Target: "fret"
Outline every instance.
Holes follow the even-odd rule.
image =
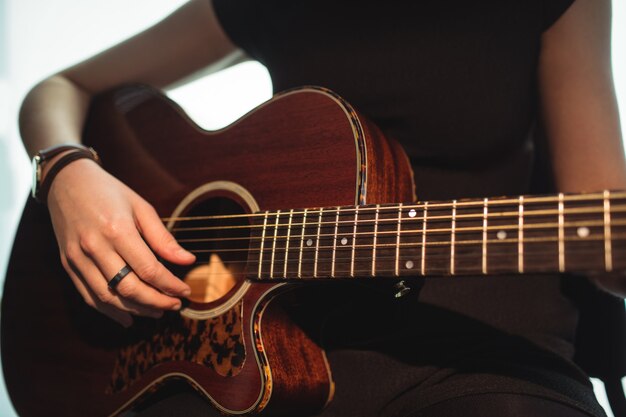
[[[298,209],[291,209],[289,213],[289,217],[286,228],[286,236],[285,237],[286,241],[284,247],[285,252],[283,270],[283,277],[288,279],[297,278],[301,278],[301,258],[303,249],[302,232],[304,221],[304,210]],[[279,230],[279,244],[281,239],[281,230]],[[281,228],[285,228],[284,224]]]
[[[303,256],[305,237],[306,225],[307,213],[308,209],[304,209],[302,218],[302,222],[300,242],[300,248],[298,262],[297,278],[302,278],[302,266]]]
[[[626,196],[617,192],[611,192],[610,197],[610,217],[611,237],[612,267],[614,271],[619,270],[626,270],[626,213],[624,209],[626,208]]]
[[[380,210],[380,205],[376,205],[373,236],[372,251],[371,273],[371,277],[376,275],[376,256],[378,227]]]
[[[518,272],[523,274],[524,270],[524,227],[523,229],[524,223],[524,213],[523,196],[519,196],[519,205],[518,238]]]
[[[402,215],[403,205],[401,202],[398,207],[397,227],[396,234],[395,260],[395,264],[394,273],[395,277],[400,275],[399,269],[400,251],[401,235]]]
[[[484,275],[488,274],[487,253],[487,247],[488,225],[488,216],[489,212],[488,207],[488,203],[489,199],[485,197],[483,205],[483,214],[482,237],[482,251],[481,266],[481,270]]]
[[[399,268],[399,243],[399,239],[403,232],[400,228],[402,221],[402,213],[397,206],[384,206],[376,205],[374,211],[372,245],[373,246],[371,254],[372,260],[369,271],[369,276],[383,275],[388,276],[392,276],[396,274],[396,269]],[[407,243],[411,241],[410,233],[412,230],[407,226],[408,230],[404,231]],[[410,249],[402,253],[408,255],[415,250]],[[411,275],[416,274],[412,270]],[[415,246],[415,242],[411,243]]]
[[[604,242],[605,264],[605,270],[610,273],[613,269],[612,245],[611,228],[611,217],[610,192],[606,189],[603,194],[604,224]]]
[[[260,244],[259,258],[258,265],[258,279],[262,278],[262,270],[263,260],[264,248],[266,233],[267,224],[268,220],[268,216],[269,212],[267,210],[264,215],[263,225],[262,230],[262,234]]]
[[[319,211],[318,221],[317,232],[315,247],[315,253],[314,264],[313,277],[318,277],[318,265],[319,255],[320,239],[321,229],[323,217],[323,208],[320,208]]]
[[[565,261],[564,250],[564,240],[560,238],[560,233],[565,231],[558,226],[564,219],[565,201],[563,197],[562,211],[558,196],[551,201],[541,201],[535,202],[530,199],[524,203],[524,215],[523,234],[519,240],[523,240],[524,250],[524,264],[523,272],[557,272]]]
[[[334,227],[334,232],[332,248],[331,274],[330,275],[331,277],[335,277],[335,272],[336,254],[338,234],[339,220],[340,211],[340,207],[337,207],[336,210],[335,222]]]
[[[272,247],[271,252],[270,274],[269,276],[270,278],[274,278],[274,269],[275,259],[276,247],[278,231],[279,221],[281,212],[279,209],[276,213],[276,221],[274,227],[274,231]]]
[[[455,238],[456,216],[456,212],[457,208],[456,205],[457,201],[453,199],[451,227],[450,250],[450,275],[454,275],[455,271],[454,264],[455,242]]]
[[[284,263],[283,278],[287,278],[288,267],[289,263],[288,261],[289,257],[289,250],[291,234],[291,231],[293,215],[294,210],[292,208],[289,213],[287,232],[286,240],[285,245],[285,254]]]
[[[518,270],[519,262],[518,238],[519,224],[519,200],[509,203],[509,199],[501,197],[490,198],[488,208],[488,221],[486,245],[486,249],[487,267],[489,274],[500,273],[511,273]]]
[[[310,209],[306,211],[306,221],[303,226],[304,234],[302,238],[303,244],[301,271],[301,278],[313,278],[315,270],[316,262],[315,260],[319,253],[316,251],[318,230],[319,224],[319,214],[317,209]]]
[[[559,193],[558,196],[558,264],[559,272],[565,272],[565,253],[564,230],[564,197],[563,193]]]
[[[485,211],[484,202],[472,205],[465,204],[467,200],[455,201],[453,210],[451,230],[451,235],[455,236],[451,240],[451,257],[450,268],[451,274],[482,274],[487,262],[486,256]]]
[[[422,231],[421,254],[421,266],[420,271],[422,276],[426,276],[426,257],[427,229],[428,207],[428,202],[424,202],[423,212],[422,227]]]
[[[249,219],[249,229],[239,229],[241,232],[241,238],[248,238],[247,264],[245,269],[246,275],[249,279],[259,279],[262,273],[261,250],[263,223],[263,213],[258,213]],[[182,233],[177,233],[176,236],[179,241],[188,250],[193,250],[196,249],[186,242],[180,241],[180,239],[191,238]],[[235,247],[241,247],[239,242],[233,242]],[[205,242],[196,242],[198,243],[202,243],[202,247],[206,248]]]
[[[602,197],[593,200],[571,199],[565,196],[564,201],[564,248],[567,271],[605,270],[605,253],[604,202]]]
[[[626,194],[605,192],[596,194],[570,195],[561,193],[550,197],[508,197],[454,200],[447,202],[423,202],[407,205],[375,205],[296,210],[292,209],[274,212],[267,211],[256,214],[250,230],[233,227],[231,248],[228,238],[218,246],[224,254],[237,249],[236,242],[249,236],[248,267],[252,278],[269,279],[392,276],[408,276],[418,274],[429,276],[509,273],[609,271],[626,269],[626,256],[619,256],[626,251]],[[205,221],[198,229],[189,228],[186,244],[211,250],[213,237],[203,240],[199,232],[213,229]],[[225,255],[224,262],[232,262],[235,255]],[[229,226],[226,218],[222,224]]]
[[[359,220],[357,215],[359,208],[357,205],[356,207],[345,207],[341,209],[335,240],[336,246],[336,257],[335,276],[340,277],[345,277],[352,276],[354,269],[356,253],[354,249],[355,230],[358,234],[358,224]]]
[[[372,252],[374,244],[374,237],[376,218],[376,206],[372,205],[364,205],[359,207],[357,228],[352,230],[353,236],[353,245],[355,262],[354,263],[354,277],[367,277],[371,276],[372,262]]]
[[[399,206],[397,216],[394,211],[390,211],[388,216],[390,220],[393,219],[393,223],[389,222],[387,243],[388,251],[388,266],[384,269],[388,270],[390,276],[392,271],[400,276],[413,276],[418,275],[422,257],[423,245],[424,208],[422,208],[422,203],[415,204]]]
[[[452,205],[437,202],[428,204],[428,211],[427,220],[428,224],[427,231],[424,236],[424,257],[423,262],[425,275],[447,275],[451,274],[451,233]]]
[[[357,227],[359,219],[359,206],[356,206],[355,210],[355,214],[352,235],[351,255],[350,272],[350,277],[355,277],[355,261],[356,247]]]
[[[334,233],[335,225],[336,223],[337,207],[332,208],[325,208],[322,214],[318,230],[320,232],[317,236],[318,255],[317,270],[317,277],[322,278],[328,278],[332,276],[333,272],[333,254],[337,250],[333,243],[336,241]]]

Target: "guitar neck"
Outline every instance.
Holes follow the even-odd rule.
[[[626,270],[626,192],[604,192],[588,194],[560,194],[552,196],[528,196],[454,200],[450,201],[321,208],[258,213],[252,226],[247,271],[250,278],[260,280],[369,277],[440,276],[521,273],[609,271]]]

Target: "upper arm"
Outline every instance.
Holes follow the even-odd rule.
[[[539,77],[542,106],[555,174],[556,183],[559,190],[568,192],[626,188],[626,166],[611,68],[611,9],[610,0],[576,0],[573,4],[557,22],[543,34],[539,68]]]
[[[214,13],[211,0],[191,0],[159,23],[121,43],[89,59],[65,70],[61,74],[89,93],[93,94],[123,83],[132,82],[146,83],[158,87],[164,87],[216,63],[237,59],[242,53],[228,38],[222,29]]]

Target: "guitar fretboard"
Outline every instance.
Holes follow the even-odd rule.
[[[512,273],[608,271],[626,269],[626,193],[605,193],[546,196],[529,196],[455,200],[444,202],[422,202],[406,204],[329,207],[312,209],[297,209],[258,213],[252,226],[248,263],[248,277],[255,279],[304,279],[325,278],[478,275]]]

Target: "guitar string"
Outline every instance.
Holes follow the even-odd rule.
[[[533,260],[543,257],[549,260],[548,264],[556,266],[558,260],[553,254],[544,250],[533,250],[525,252],[525,256],[534,258]],[[517,263],[517,251],[508,252],[504,251],[493,251],[488,255],[489,259],[496,258],[514,258]],[[593,255],[599,252],[589,248],[571,248],[566,252],[571,255],[575,254],[581,256],[587,254]],[[454,259],[477,259],[477,267],[479,267],[481,252],[477,250],[475,253],[461,253]],[[450,258],[449,254],[437,252],[433,253],[428,253],[426,259],[433,259],[448,262]],[[231,265],[244,265],[251,264],[258,265],[258,261],[238,260],[221,260],[224,264]],[[372,256],[356,256],[354,259],[356,264],[358,262],[371,264]],[[181,266],[182,268],[204,266],[212,259],[198,259],[192,266]],[[392,255],[377,255],[377,261],[384,260],[395,262],[396,257]],[[336,256],[336,261],[341,261],[352,262],[352,256],[340,256],[341,253]],[[311,265],[315,263],[314,259],[303,258],[302,265]],[[299,259],[287,259],[288,264],[296,265],[300,263]],[[284,265],[285,261],[284,258],[275,261],[274,265]],[[269,265],[271,260],[263,260],[262,265]],[[327,259],[323,255],[320,259],[330,262],[330,254]],[[404,260],[413,260],[408,258],[405,253],[401,259]],[[317,262],[322,266],[324,262]],[[421,256],[417,256],[418,261]],[[506,264],[500,264],[501,267]]]
[[[455,233],[464,234],[476,234],[483,230],[492,231],[501,231],[510,230],[517,231],[518,227],[511,225],[496,225],[485,228],[477,226],[467,227],[459,227],[455,228]],[[226,237],[222,238],[208,238],[186,239],[178,239],[179,243],[223,242],[234,241],[257,241],[263,239],[260,237]],[[604,223],[600,221],[565,222],[562,227],[570,229],[577,227],[601,227]],[[523,229],[529,231],[534,230],[539,231],[543,229],[549,229],[559,225],[556,223],[527,223]],[[336,234],[330,233],[319,234],[321,238],[338,239],[342,237],[351,238],[355,233],[348,231]],[[428,229],[425,235],[437,236],[446,235],[452,230],[449,228],[438,228],[436,229]],[[417,238],[423,234],[422,230],[416,229],[411,230],[401,230],[400,235],[410,235],[414,234]],[[305,234],[303,235],[295,234],[290,237],[290,241],[294,241],[301,240],[303,236],[317,239],[318,234]],[[377,231],[383,238],[387,237],[394,238],[398,235],[398,231]],[[373,237],[374,232],[357,232],[357,235],[362,238]],[[617,220],[612,222],[612,226],[626,226],[626,221]],[[277,235],[275,239],[286,240],[286,235]],[[330,230],[330,226],[324,229]]]
[[[440,246],[449,247],[452,241],[429,241],[424,245],[420,242],[415,243],[411,242],[396,244],[398,243],[382,243],[374,245],[369,244],[353,245],[345,245],[336,249],[348,250],[354,247],[357,249],[372,249],[376,247],[381,249],[401,247],[408,248],[421,248],[422,246],[431,247]],[[599,241],[605,241],[605,236],[591,235],[584,238],[565,238],[563,239],[547,237],[531,237],[522,239],[524,243],[537,243],[556,242],[563,241],[567,243],[571,243],[576,242],[581,243]],[[240,248],[236,249],[227,248],[225,249],[206,249],[189,250],[193,253],[231,253],[246,252],[259,253],[276,250],[273,248],[264,248],[262,251],[259,249]],[[517,244],[521,240],[514,238],[504,238],[506,239],[487,240],[486,243],[491,244]],[[455,241],[455,245],[459,246],[464,245],[482,245],[485,241],[481,239],[473,240]],[[626,240],[626,234],[613,234],[612,238],[612,242],[616,243],[620,240]],[[319,246],[315,248],[311,247],[303,248],[311,251],[326,249],[332,250],[334,246]]]
[[[604,213],[604,208],[595,208],[591,209],[581,208],[574,208],[561,211],[557,210],[540,210],[526,211],[524,217],[532,217],[564,214],[600,214]],[[172,231],[228,230],[233,229],[262,228],[264,225],[256,224],[250,224],[248,225],[222,226],[189,227],[183,228],[173,228]],[[515,219],[519,218],[519,209],[516,207],[515,211],[503,212],[493,212],[489,215],[492,221],[500,219]],[[469,220],[478,219],[483,220],[484,213],[471,213],[469,214],[458,214],[454,217],[458,220],[468,219]],[[353,225],[355,223],[374,223],[374,219],[368,219],[356,220],[352,219],[339,221],[339,224]],[[311,225],[316,226],[319,224],[335,225],[335,221],[327,222],[314,222],[296,223],[292,222],[292,226],[304,226]],[[397,223],[397,212],[390,212],[393,216],[379,219],[379,222]],[[428,221],[442,221],[451,220],[453,216],[432,216],[428,215]],[[613,205],[611,208],[611,213],[626,212],[626,205],[620,206]],[[413,221],[424,220],[424,217],[420,217],[416,216],[402,219],[406,221]],[[287,226],[287,223],[278,223],[278,226]],[[337,212],[329,211],[328,213],[334,214]],[[344,218],[349,216],[343,215]]]
[[[517,275],[517,262],[501,262],[503,258],[508,255],[497,255],[495,260],[490,256],[489,270],[488,274],[505,272]],[[538,258],[541,254],[539,253],[533,257],[533,263],[525,266],[538,269],[525,272],[548,272],[559,273],[556,257],[551,256],[549,260]],[[603,261],[593,263],[580,261],[566,268],[567,272],[597,271],[604,265]],[[289,262],[287,275],[293,277],[298,266],[303,274],[313,274],[314,260],[300,264]],[[481,271],[481,263],[477,262],[473,265],[465,265],[461,267],[457,264],[456,275],[464,275],[468,274],[485,275]],[[383,266],[376,269],[376,275],[389,273],[389,277],[395,275],[395,266],[390,266],[395,260],[376,258]],[[349,274],[350,268],[349,258],[337,258],[336,263],[336,271],[340,274]],[[449,266],[432,264],[426,267],[426,275],[439,273],[449,275]],[[365,267],[363,263],[355,264],[355,271],[359,271],[359,264],[363,271],[365,276],[371,276],[371,262],[367,262]],[[242,270],[233,272],[211,272],[210,276],[223,276],[245,274]],[[421,275],[419,268],[409,269],[403,266],[400,270],[404,274]],[[330,265],[321,264],[317,267],[320,275],[331,272]],[[205,277],[210,274],[198,272],[193,269],[184,277]],[[245,266],[246,261],[235,261],[224,263],[228,266]],[[269,263],[264,263],[262,276],[268,275]],[[439,257],[439,260],[447,264],[450,258]],[[613,272],[626,270],[626,266],[615,268]],[[285,278],[283,273],[276,274],[275,278]],[[274,266],[284,268],[284,262],[280,262]],[[256,271],[250,275],[256,277]],[[338,262],[345,259],[346,263]],[[385,260],[390,261],[386,265]]]
[[[535,230],[553,229],[561,226],[565,228],[586,227],[601,227],[605,225],[602,219],[595,221],[583,221],[563,223],[528,223],[524,224],[524,231]],[[493,231],[519,230],[519,226],[516,224],[499,225],[485,227],[479,226],[462,227],[456,226],[454,230],[456,235],[463,234],[480,233],[484,230]],[[177,239],[177,242],[183,243],[227,242],[232,241],[261,241],[263,238],[259,236],[252,236],[250,237],[199,238],[187,238]],[[356,232],[347,230],[338,234],[332,233],[319,234],[320,237],[338,239],[342,237],[351,238],[356,235],[362,238],[374,237],[374,232]],[[404,235],[415,233],[416,237],[420,237],[424,232],[420,229],[416,229],[410,230],[390,230],[386,231],[382,230],[375,233],[379,236],[394,238],[399,234]],[[453,230],[450,228],[435,228],[426,230],[426,235],[435,236],[447,235]],[[304,238],[317,238],[318,234],[302,234],[296,233],[289,237],[290,241],[298,241]],[[626,226],[626,221],[614,220],[610,226]],[[278,239],[286,241],[287,235],[278,235],[274,237],[264,239]],[[321,229],[334,230],[330,225]]]
[[[551,210],[543,210],[525,211],[523,218],[552,215],[593,214],[604,213],[604,208],[589,209],[587,208],[575,208],[577,209]],[[209,226],[174,228],[171,229],[172,232],[202,231],[215,230],[256,229],[265,227],[260,224],[251,224],[249,225],[219,226]],[[493,221],[498,219],[509,218],[514,219],[519,218],[519,211],[512,211],[510,212],[492,213],[489,215]],[[481,213],[473,213],[471,214],[457,214],[454,218],[458,220],[473,219],[478,219],[482,220],[484,215]],[[331,225],[334,227],[337,222],[331,221],[329,222],[320,222],[302,223],[292,222],[292,227],[303,226]],[[369,223],[373,225],[374,221],[371,219],[363,220],[350,220],[340,221],[337,223],[350,225],[357,224]],[[428,222],[452,220],[452,216],[432,216],[428,215]],[[626,205],[613,205],[610,210],[610,214],[626,212]],[[386,223],[397,224],[397,210],[396,217],[384,218],[379,219],[379,223],[386,222]],[[424,217],[419,217],[415,217],[403,218],[403,220],[410,221],[424,220]],[[287,227],[287,223],[279,223],[269,227]]]
[[[223,215],[195,216],[165,217],[160,219],[165,222],[174,221],[191,221],[207,219],[221,219],[262,217],[266,215],[265,211],[249,214]],[[598,193],[580,194],[565,194],[562,201],[566,202],[579,201],[596,201],[601,205],[605,198],[603,191]],[[524,196],[524,205],[535,203],[559,203],[560,200],[558,196]],[[497,197],[487,202],[489,207],[500,205],[515,205],[519,204],[519,197],[504,197],[506,198]],[[458,200],[456,203],[457,208],[465,207],[470,208],[482,208],[484,205],[484,199],[478,200]],[[452,208],[453,203],[441,202],[428,202],[428,208],[439,209],[448,208]],[[611,192],[609,196],[610,201],[626,198],[626,191],[621,191],[617,192]],[[404,203],[402,207],[408,209],[420,209],[424,207],[424,204],[420,202],[414,203]],[[376,207],[367,205],[365,206],[359,206],[359,212],[364,211],[375,211]],[[380,209],[388,209],[397,212],[399,205],[388,206],[383,204]],[[347,206],[341,211],[350,212],[354,212],[358,209]],[[307,214],[319,214],[319,210],[312,208],[307,210]],[[294,209],[293,214],[303,214],[305,211],[295,211]],[[276,212],[268,211],[269,215],[276,214]],[[322,208],[326,211],[329,208]]]
[[[336,248],[340,250],[347,250],[352,248],[361,249],[385,248],[401,248],[420,247],[424,246],[428,247],[441,246],[449,247],[452,242],[447,240],[440,240],[438,241],[426,241],[425,246],[420,242],[391,243],[377,243],[376,245],[366,244],[345,244]],[[606,241],[606,236],[592,234],[584,237],[577,236],[560,239],[557,237],[530,237],[522,239],[522,243],[562,242],[567,243],[580,243],[600,241]],[[511,238],[506,238],[489,239],[455,240],[455,245],[476,245],[500,243],[503,244],[517,244],[521,240],[515,237]],[[220,248],[198,249],[186,248],[193,253],[232,253],[253,251],[261,253],[258,248]],[[611,240],[614,244],[618,244],[620,240],[626,239],[626,235],[614,235]],[[319,246],[319,249],[332,249],[334,246]],[[419,231],[415,231],[415,237],[419,238],[421,234]],[[313,250],[313,247],[305,246],[303,250]],[[271,248],[264,248],[263,252],[271,251]],[[324,239],[325,242],[330,242],[335,239]],[[280,251],[285,248],[279,247]],[[438,234],[441,236],[446,234]],[[298,252],[298,249],[293,250]]]
[[[538,267],[550,268],[557,274],[557,259],[552,255],[543,251],[530,251],[525,253],[527,257],[532,257],[533,266]],[[489,260],[494,261],[494,257],[496,262],[489,262],[489,267],[491,271],[502,272],[501,269],[504,268],[512,274],[516,272],[516,267],[510,267],[511,263],[499,262],[503,258],[515,258],[515,265],[517,261],[517,253],[502,253],[494,252],[489,255]],[[348,262],[351,262],[352,257],[343,257],[339,256],[335,258],[337,263],[336,268],[339,271],[345,268],[344,274],[348,274],[349,270]],[[449,267],[443,267],[436,265],[430,265],[427,269],[427,275],[439,273],[449,275]],[[313,266],[316,262],[312,259],[306,259],[299,263],[294,260],[288,260],[287,263],[294,267],[299,264],[305,267]],[[595,253],[587,248],[578,248],[576,251],[568,250],[568,253],[578,256]],[[428,259],[442,260],[446,265],[450,258],[449,255],[441,254],[429,254]],[[481,266],[478,261],[475,266],[476,272],[463,272],[454,275],[466,275],[468,274],[485,275],[480,272]],[[224,261],[225,266],[238,265],[244,266],[250,263],[247,261]],[[214,272],[210,274],[211,276],[244,274],[244,271],[236,272]],[[377,256],[377,261],[383,262],[388,261],[395,262],[395,256],[386,256]],[[412,269],[402,268],[403,274],[409,273],[417,276],[421,276],[419,269]],[[381,274],[395,272],[395,266],[390,268],[377,268],[376,272]],[[580,260],[578,267],[569,268],[567,272],[589,270],[598,268],[586,267],[580,267]],[[460,254],[454,259],[468,259],[468,258],[479,259],[473,254]],[[206,277],[207,274],[192,272],[184,277]],[[369,265],[363,269],[363,276],[371,276],[371,268]],[[328,271],[324,270],[324,262],[319,262],[320,269],[318,269],[322,275],[326,272],[330,273],[330,265]],[[367,264],[371,263],[371,257],[355,258],[355,263],[359,260],[365,260]],[[286,262],[282,259],[274,264],[283,267]],[[191,268],[206,266],[204,263]],[[274,279],[280,279],[285,277],[277,276]],[[269,260],[262,265],[269,265]],[[547,262],[540,257],[548,258]],[[324,258],[328,263],[330,260],[330,256],[328,259]],[[338,261],[346,261],[345,265]],[[287,274],[296,274],[292,271]],[[306,273],[306,268],[301,269]],[[462,271],[466,266],[459,269]],[[587,261],[582,263],[590,264]],[[357,266],[356,271],[360,271]],[[268,272],[263,272],[264,276]],[[324,277],[319,277],[319,279],[324,279]],[[544,261],[543,265],[540,261]],[[603,263],[603,261],[597,263]]]
[[[331,270],[318,269],[318,276],[313,276],[312,271],[307,276],[303,270],[301,278],[296,276],[296,271],[290,270],[286,276],[279,276],[269,277],[265,271],[262,277],[258,278],[255,273],[249,280],[254,281],[309,280],[354,279],[364,278],[373,279],[399,279],[407,277],[422,277],[426,278],[437,277],[477,276],[512,275],[524,275],[544,273],[547,271],[540,269],[520,274],[516,270],[510,269],[500,269],[496,266],[492,266],[493,271],[486,275],[481,273],[481,265],[476,265],[475,270],[465,271],[451,275],[448,269],[437,267],[427,268],[426,272],[423,276],[418,268],[410,270],[402,269],[399,275],[395,276],[395,268],[387,268],[377,269],[375,277],[371,275],[371,268],[362,269],[356,266],[354,270],[355,276],[350,276],[348,267],[346,271],[339,271],[340,276],[331,277]],[[245,280],[247,276],[242,272],[229,273],[223,272],[211,273],[211,277],[232,276],[242,275]],[[598,269],[592,267],[587,269],[582,268],[566,272],[592,272]],[[189,274],[184,277],[188,279],[199,278],[206,278],[206,275],[200,274]],[[556,266],[550,266],[556,275],[558,271]]]

